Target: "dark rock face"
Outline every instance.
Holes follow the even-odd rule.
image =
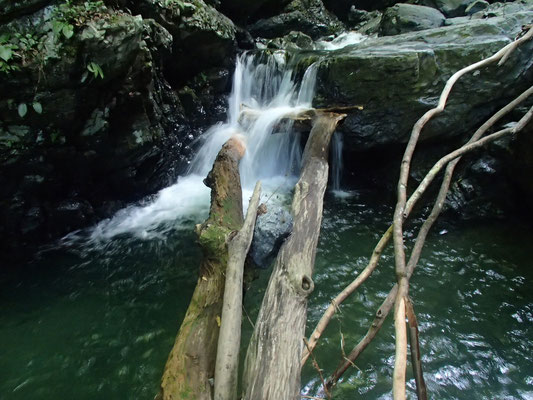
[[[291,0],[257,0],[253,1],[245,0],[221,0],[219,8],[222,12],[236,22],[242,22],[244,23],[253,21],[265,16],[271,16],[276,14],[286,6]]]
[[[424,30],[426,29],[437,28],[443,25],[445,18],[443,14],[437,10],[433,8],[408,4],[398,4],[386,10],[381,21],[380,35],[387,36],[395,35],[407,32]]]
[[[299,31],[315,39],[319,37],[340,32],[344,28],[339,20],[326,10],[321,0],[294,0],[284,8],[281,14],[266,19],[262,19],[250,26],[249,29],[252,35],[267,38],[272,38],[284,36],[292,31]]]
[[[16,55],[9,60],[10,72],[0,72],[0,166],[0,236],[4,238],[0,250],[5,258],[18,250],[49,240],[92,223],[114,211],[121,205],[156,191],[174,180],[181,166],[191,156],[191,141],[225,111],[225,96],[229,88],[229,72],[223,65],[230,62],[234,50],[234,28],[231,21],[201,1],[194,2],[194,8],[180,14],[179,20],[164,21],[173,33],[154,20],[115,11],[95,2],[89,2],[88,11],[75,10],[78,20],[70,20],[64,5],[56,5],[34,11],[37,2],[21,2],[11,4],[19,12],[9,14],[9,22],[0,26],[0,35],[6,44],[16,49]],[[174,63],[184,66],[179,78],[165,70]],[[190,63],[180,62],[184,50],[191,52]],[[211,53],[211,47],[216,48],[209,62],[201,63]],[[147,14],[163,18],[160,14],[146,10]],[[62,25],[58,31],[55,27],[58,20]]]

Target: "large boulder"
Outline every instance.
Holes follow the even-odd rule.
[[[354,153],[385,145],[405,143],[413,125],[424,112],[435,106],[446,81],[455,71],[491,55],[513,40],[525,24],[533,18],[533,12],[523,12],[486,20],[475,20],[465,24],[404,34],[392,37],[371,38],[340,50],[315,56],[306,53],[305,63],[310,63],[322,57],[319,68],[315,106],[348,105],[361,104],[365,110],[350,114],[341,129],[346,136],[347,148]],[[493,65],[463,77],[453,89],[446,110],[425,128],[422,135],[421,141],[455,137],[470,131],[500,106],[532,83],[533,79],[533,41],[528,41],[515,51],[507,62],[501,66]]]
[[[456,17],[465,15],[466,8],[476,0],[420,0],[419,4],[435,8],[441,11],[445,16],[450,17]]]
[[[282,37],[293,31],[299,31],[315,39],[319,37],[337,33],[343,30],[343,25],[338,19],[326,10],[321,0],[293,0],[284,9],[282,13],[266,19],[262,19],[249,26],[249,30],[255,37],[270,38]]]
[[[203,69],[232,65],[236,48],[236,28],[232,21],[213,7],[208,5],[202,0],[192,0],[184,2],[164,2],[157,0],[137,0],[131,5],[133,13],[138,13],[147,18],[152,18],[169,31],[173,38],[172,51],[172,57],[165,60],[165,76],[174,84],[179,86]]]
[[[13,250],[28,249],[32,246],[86,225],[105,215],[111,201],[128,202],[155,191],[174,178],[170,172],[178,165],[190,140],[178,98],[162,76],[160,59],[170,54],[172,37],[162,26],[153,21],[110,10],[97,3],[90,3],[90,7],[67,4],[49,7],[12,21],[0,27],[1,44],[8,68],[0,72],[0,157],[0,224],[1,250],[4,258]]]
[[[416,31],[440,27],[444,24],[445,17],[441,12],[433,8],[422,6],[401,3],[387,9],[384,14],[381,21],[380,34],[384,36],[388,36],[395,35],[407,32]]]

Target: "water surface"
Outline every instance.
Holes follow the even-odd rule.
[[[191,230],[196,220],[176,222],[174,231],[167,226],[165,239],[155,236],[142,239],[134,235],[122,234],[100,246],[84,246],[82,241],[46,251],[24,271],[1,276],[0,288],[0,399],[152,399],[157,390],[163,367],[194,287],[200,253]],[[433,399],[533,399],[533,393],[533,275],[529,248],[533,235],[531,231],[510,223],[495,222],[465,226],[441,224],[430,236],[418,269],[413,277],[411,293],[421,328],[421,345],[427,384]],[[363,192],[341,198],[327,195],[324,222],[316,261],[315,290],[310,299],[308,328],[312,328],[330,301],[365,265],[380,232],[386,229],[392,210]],[[326,376],[334,370],[341,356],[341,331],[347,354],[365,332],[378,306],[393,283],[392,256],[386,253],[382,264],[366,284],[342,306],[340,317],[334,319],[314,353]],[[377,339],[357,361],[357,368],[350,369],[334,392],[334,399],[389,399],[390,393],[394,346],[392,323],[388,321]],[[254,319],[267,278],[267,270],[253,285],[246,298],[246,311]],[[303,392],[321,396],[320,380],[312,367],[306,366],[303,376]],[[245,316],[243,323],[246,337],[251,333],[250,324]]]

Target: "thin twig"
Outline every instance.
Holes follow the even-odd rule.
[[[455,167],[463,154],[500,137],[504,134],[517,133],[532,119],[532,109],[514,126],[515,127],[502,130],[484,138],[482,143],[469,141],[467,144],[459,149],[460,155],[454,154],[456,158],[452,159],[447,166],[441,186],[432,210],[430,214],[420,229],[407,266],[407,274],[408,280],[412,276],[420,255],[427,234],[442,210],[449,188]],[[332,387],[357,358],[366,348],[377,334],[391,310],[394,303],[394,299],[397,294],[398,286],[396,283],[378,310],[375,318],[366,334],[354,348],[345,361],[341,363],[336,370],[328,380],[328,387]],[[479,137],[489,129],[500,119],[533,93],[530,88],[510,103],[500,110],[476,131],[472,138]]]
[[[312,351],[310,350],[309,350],[313,361],[313,365],[319,374],[324,390],[325,393],[328,399],[331,399],[331,395],[326,385],[326,383],[323,376],[322,371],[319,366],[317,361]],[[309,349],[309,344],[306,338],[303,338],[306,347]]]
[[[411,299],[408,298],[406,304],[406,311],[409,327],[409,335],[413,373],[415,377],[417,396],[418,400],[427,400],[427,390],[423,375],[419,342],[419,329],[418,324]]]

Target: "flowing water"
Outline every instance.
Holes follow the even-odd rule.
[[[94,228],[69,234],[62,242],[45,250],[24,270],[0,276],[0,399],[152,399],[157,390],[164,365],[194,288],[200,255],[192,229],[208,215],[209,191],[202,183],[222,143],[234,134],[242,135],[248,147],[247,156],[241,161],[245,200],[249,197],[251,187],[259,177],[265,181],[264,201],[285,203],[301,158],[300,140],[282,116],[310,107],[317,65],[297,74],[280,53],[263,61],[244,55],[237,64],[227,121],[210,129],[202,138],[197,155],[185,176],[146,202],[126,208]],[[527,244],[533,240],[532,231],[510,223],[464,226],[440,224],[428,239],[427,247],[414,276],[411,289],[421,329],[421,348],[428,387],[434,399],[533,399],[533,273]],[[308,329],[312,328],[330,301],[366,264],[370,252],[391,219],[392,209],[367,191],[339,191],[340,183],[326,196],[323,226],[316,260],[315,289],[309,302]],[[314,354],[325,374],[333,371],[342,354],[342,342],[347,353],[364,332],[393,281],[392,256],[386,252],[383,263],[364,287],[343,305],[340,316],[331,323]],[[394,344],[392,327],[389,321],[374,344],[364,353],[334,392],[335,399],[390,399]],[[256,316],[270,271],[263,271],[247,294],[244,305],[252,321]],[[319,379],[313,367],[306,366],[303,375],[303,394],[322,396]],[[252,332],[247,317],[243,322],[245,340]],[[413,380],[408,383],[412,393]]]

